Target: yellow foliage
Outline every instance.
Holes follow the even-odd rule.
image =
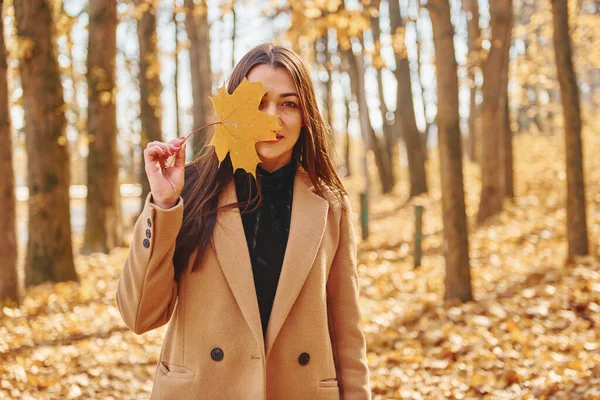
[[[27,60],[33,58],[33,52],[35,45],[34,41],[28,38],[24,38],[22,37],[16,36],[16,46],[12,49],[11,56],[20,60]]]
[[[371,62],[373,67],[377,69],[382,69],[387,67],[387,64],[385,60],[381,55],[380,53],[377,53],[373,55],[372,60]]]
[[[594,256],[576,258],[572,264],[564,265],[566,236],[564,142],[562,137],[537,136],[525,133],[514,137],[517,199],[507,204],[504,212],[486,226],[470,226],[470,251],[475,301],[463,304],[443,301],[444,280],[443,235],[438,153],[431,148],[428,170],[430,192],[406,203],[409,182],[402,180],[391,194],[371,193],[371,236],[358,244],[358,265],[362,315],[373,400],[402,399],[596,399],[600,374],[600,260]],[[81,282],[48,283],[27,289],[22,305],[0,304],[0,398],[127,398],[149,397],[166,326],[137,336],[123,324],[114,297],[128,248],[117,248],[109,254],[76,255],[75,263]],[[583,136],[590,237],[596,247],[600,240],[600,158],[593,156],[600,145],[600,137],[587,129]],[[476,211],[480,187],[479,166],[465,161],[465,187],[467,215],[472,219]],[[414,204],[423,205],[423,264],[417,269],[412,267]],[[361,173],[343,179],[357,216]],[[82,238],[75,235],[75,249],[81,246]],[[372,173],[376,174],[373,158],[369,160]]]
[[[195,4],[192,13],[192,15],[196,18],[204,17],[207,13],[208,11],[207,6],[205,1],[202,1],[201,3]]]
[[[101,91],[99,95],[100,104],[104,106],[112,102],[113,97],[112,96],[112,92],[110,91]]]
[[[353,37],[361,37],[363,32],[370,29],[370,9],[364,10],[360,10],[336,9],[339,5],[339,1],[325,1],[321,2],[309,3],[290,2],[291,20],[291,26],[286,35],[289,42],[303,44],[307,47],[312,47],[312,43],[318,38],[323,36],[330,29],[334,29],[341,48],[345,50],[350,49],[350,39]]]
[[[571,265],[566,265],[566,236],[564,142],[562,135],[548,137],[522,133],[513,139],[517,196],[515,202],[507,202],[503,214],[483,227],[473,224],[479,203],[480,173],[478,165],[466,161],[464,173],[472,275],[475,301],[463,304],[443,301],[444,283],[443,233],[438,151],[431,148],[427,169],[430,192],[404,203],[410,187],[408,180],[401,180],[392,194],[371,193],[370,235],[368,240],[359,243],[359,276],[363,317],[374,400],[409,398],[440,399],[449,398],[556,399],[593,398],[600,375],[600,336],[595,328],[600,322],[600,264],[598,256],[580,257]],[[600,145],[600,137],[588,129],[583,134],[585,170],[588,198],[588,227],[594,255],[600,242],[600,187],[600,159],[593,156]],[[413,268],[415,204],[423,205],[423,256],[421,267]],[[359,191],[363,181],[362,173],[343,180],[353,202],[358,230]],[[371,178],[376,179],[376,169],[371,158]],[[359,164],[355,162],[353,171],[360,171]],[[409,173],[403,167],[399,176]]]
[[[322,16],[322,12],[320,9],[316,8],[308,8],[310,9],[305,9],[303,12],[304,16],[309,19],[313,19],[318,18]]]
[[[220,4],[219,5],[219,9],[221,18],[223,18],[227,15],[233,11],[235,0],[227,0]]]
[[[405,43],[405,27],[403,26],[397,28],[395,32],[392,36],[392,46],[395,54],[401,58],[407,58],[407,49]]]
[[[218,89],[216,97],[210,97],[219,123],[209,145],[214,146],[220,163],[229,152],[234,171],[240,168],[251,174],[255,175],[256,165],[261,162],[254,145],[258,142],[277,139],[275,133],[281,129],[278,120],[278,116],[259,111],[259,106],[265,91],[261,82],[249,82],[246,77],[232,94],[228,94],[224,86]]]
[[[57,137],[57,143],[59,146],[63,146],[63,147],[67,145],[68,141],[66,137],[67,136],[61,135]]]
[[[136,5],[133,11],[133,16],[135,20],[140,21],[143,16],[149,9],[150,8],[150,4],[146,2],[142,2],[138,5]]]

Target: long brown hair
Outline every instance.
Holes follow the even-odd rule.
[[[255,66],[265,64],[275,68],[283,68],[289,72],[297,89],[304,126],[294,147],[292,156],[296,161],[308,174],[317,194],[324,198],[327,187],[339,198],[346,194],[345,190],[336,172],[329,155],[332,148],[331,132],[319,112],[313,85],[306,67],[297,54],[286,48],[269,44],[263,44],[252,49],[242,58],[233,71],[228,81],[227,90],[230,95]],[[206,246],[210,243],[217,218],[219,195],[232,179],[234,173],[229,155],[219,164],[214,147],[204,147],[200,154],[185,169],[185,184],[181,195],[184,200],[184,210],[183,223],[178,235],[174,257],[175,278],[179,279],[192,253],[197,249],[197,253],[193,263],[192,271],[196,271],[200,266]],[[243,207],[246,213],[251,203],[255,209],[260,201],[260,191],[249,200],[227,205],[221,209]],[[250,173],[247,180],[254,179]]]

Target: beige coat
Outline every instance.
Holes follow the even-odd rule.
[[[307,173],[299,166],[295,179],[290,232],[280,278],[265,340],[263,336],[250,259],[240,213],[237,208],[219,213],[214,233],[214,246],[207,246],[200,270],[192,273],[187,269],[178,282],[174,280],[172,259],[177,235],[183,222],[183,198],[172,209],[164,210],[151,203],[151,194],[147,198],[142,212],[135,225],[133,239],[116,294],[119,310],[128,327],[140,334],[169,323],[158,364],[151,399],[270,400],[361,400],[370,399],[369,383],[364,335],[362,331],[357,278],[355,237],[350,207],[346,213],[331,192],[325,200],[314,193]],[[233,179],[220,196],[219,206],[238,201]]]

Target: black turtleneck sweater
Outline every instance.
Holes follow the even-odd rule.
[[[244,213],[245,205],[240,205],[243,225],[250,255],[256,292],[264,337],[266,337],[266,332],[276,292],[288,239],[290,227],[294,177],[296,172],[296,161],[292,159],[290,163],[273,172],[268,172],[258,165],[257,172],[262,188],[262,201],[256,210]],[[236,171],[234,176],[238,200],[241,204],[256,195],[257,191],[256,181],[252,178],[249,186],[247,173],[241,169]],[[248,208],[252,208],[254,204],[250,204]]]

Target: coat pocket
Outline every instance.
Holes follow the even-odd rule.
[[[193,379],[195,375],[194,371],[182,366],[170,363],[163,361],[159,361],[159,370],[164,376],[172,378],[185,379]]]
[[[319,387],[322,388],[338,388],[338,381],[335,379],[328,379],[324,380],[321,380],[319,383]]]

